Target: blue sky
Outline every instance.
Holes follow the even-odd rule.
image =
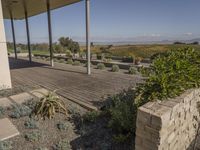
[[[91,0],[91,31],[92,41],[102,42],[129,41],[148,41],[171,40],[180,40],[196,38],[200,37],[200,0]],[[83,42],[85,39],[85,8],[84,1],[52,11],[52,25],[54,42],[61,36],[69,36],[75,40]],[[46,13],[29,18],[30,24],[31,42],[48,42],[47,18]],[[24,20],[19,21],[15,21],[16,34],[17,42],[26,43],[26,33]],[[11,29],[9,20],[5,20],[6,34],[7,40],[12,41]]]

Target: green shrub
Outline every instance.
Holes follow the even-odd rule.
[[[119,72],[119,70],[120,70],[118,65],[113,65],[111,71],[114,72]]]
[[[68,139],[64,139],[60,141],[59,140],[58,144],[56,144],[53,146],[53,150],[70,150],[71,149],[70,142],[69,143]]]
[[[67,64],[73,64],[73,60],[72,59],[68,59],[66,63]]]
[[[12,111],[10,115],[11,118],[18,118],[26,116],[29,116],[31,114],[32,110],[28,107],[24,105],[13,105],[13,107]]]
[[[64,59],[60,59],[59,62],[60,63],[65,63],[65,60]]]
[[[61,122],[57,124],[57,128],[61,131],[67,131],[69,129],[70,125],[70,123],[69,122],[65,122],[63,123]]]
[[[0,141],[0,150],[9,150],[13,149],[12,143],[13,144],[11,141]]]
[[[192,49],[193,48],[184,48],[180,49],[174,50],[164,53],[166,54],[159,55],[154,59],[152,64],[150,68],[148,79],[147,78],[146,83],[139,86],[136,91],[136,102],[139,106],[149,101],[158,100],[156,99],[163,100],[164,100],[168,98],[172,98],[178,96],[188,89],[193,88],[198,88],[200,85],[200,78],[199,74],[200,70],[200,51]]]
[[[132,74],[137,74],[137,69],[134,67],[130,67],[129,70],[129,74],[134,75]]]
[[[37,102],[36,100],[29,100],[25,102],[22,104],[28,107],[32,110],[34,109]]]
[[[26,140],[31,142],[35,142],[39,141],[41,137],[42,137],[40,132],[38,131],[33,131],[29,133],[27,133],[25,134],[25,138]]]
[[[105,65],[102,63],[98,63],[97,65],[97,69],[103,70],[104,68],[105,70]]]
[[[90,111],[92,112],[88,112],[84,115],[83,116],[83,120],[86,122],[96,122],[96,120],[99,116],[101,114],[97,111]]]
[[[112,97],[111,100],[112,104],[109,109],[110,116],[109,127],[112,128],[112,129],[114,133],[114,139],[118,142],[124,142],[129,139],[134,137],[135,126],[136,114],[136,110],[137,110],[133,102],[134,94],[133,90],[129,89],[128,91],[124,91],[121,93]]]
[[[38,122],[37,124],[36,120],[32,119],[28,119],[30,120],[25,121],[24,126],[28,129],[38,129]]]
[[[80,66],[81,65],[80,61],[75,61],[71,64],[75,66]]]

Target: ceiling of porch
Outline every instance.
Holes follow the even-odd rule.
[[[3,9],[4,19],[10,19],[10,11],[11,11],[13,15],[13,19],[20,20],[25,18],[24,11],[25,13],[25,6],[26,8],[28,13],[28,17],[34,16],[45,12],[47,11],[46,0],[2,0],[2,5]],[[83,0],[49,0],[50,2],[51,10],[55,9],[68,5],[81,1]]]

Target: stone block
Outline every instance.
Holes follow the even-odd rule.
[[[33,99],[33,96],[28,93],[25,92],[23,93],[12,96],[10,96],[11,99],[18,104],[21,104],[25,102]]]
[[[30,93],[39,98],[41,98],[48,94],[49,92],[49,91],[43,88],[39,89],[30,91]]]
[[[0,98],[0,106],[4,108],[8,108],[12,106],[13,103],[7,98]]]
[[[0,122],[0,141],[3,141],[13,137],[19,135],[19,132],[16,128],[8,118],[3,118],[5,119],[1,119]]]

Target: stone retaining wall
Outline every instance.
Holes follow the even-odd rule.
[[[195,138],[197,131],[198,123],[196,121],[200,119],[199,112],[197,108],[197,104],[200,100],[200,89],[192,89],[194,90],[189,90],[180,96],[176,98],[161,102],[150,102],[146,104],[139,108],[137,116],[137,123],[135,147],[135,150],[184,150],[188,149]]]

